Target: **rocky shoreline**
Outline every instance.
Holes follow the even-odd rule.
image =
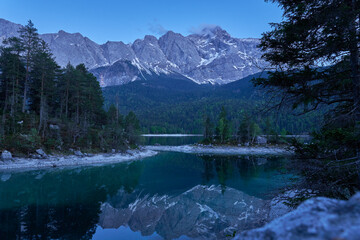
[[[76,166],[91,165],[115,163],[126,161],[136,160],[156,155],[160,151],[179,152],[186,153],[220,155],[291,155],[292,151],[282,147],[248,147],[222,146],[200,145],[184,145],[180,146],[144,146],[136,150],[128,150],[124,153],[85,154],[79,151],[73,151],[73,155],[48,155],[41,149],[37,149],[36,154],[32,154],[29,158],[12,157],[11,153],[5,150],[1,153],[0,170],[23,169],[30,169],[45,168],[69,166]]]
[[[74,166],[99,165],[105,164],[116,163],[127,161],[138,160],[144,158],[153,156],[158,153],[155,151],[144,149],[138,149],[136,150],[128,150],[124,153],[88,154],[84,154],[79,151],[75,151],[73,155],[45,155],[45,153],[34,155],[33,158],[19,158],[10,156],[8,151],[3,151],[7,157],[7,159],[1,159],[4,161],[0,161],[0,170],[30,169],[49,168],[59,167]]]

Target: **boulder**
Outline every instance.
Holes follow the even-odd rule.
[[[49,127],[50,129],[55,130],[60,130],[60,127],[57,125],[50,124]]]
[[[261,136],[257,136],[255,140],[255,143],[258,144],[267,144],[267,138]]]
[[[236,236],[235,239],[247,240],[264,239],[276,239],[280,240],[291,239],[295,240],[306,239],[344,239],[351,240],[360,239],[360,193],[358,193],[349,200],[345,201],[320,197],[310,199],[301,204],[297,209],[281,217],[274,220],[263,227],[256,229],[245,231]]]
[[[9,151],[5,150],[4,150],[1,155],[1,160],[4,161],[8,161],[12,160],[12,155]]]
[[[75,152],[74,150],[74,155],[79,157],[83,157],[84,155],[81,151],[77,150]]]
[[[37,154],[30,154],[30,158],[35,159],[42,159],[43,157],[41,155]]]
[[[41,158],[47,158],[47,154],[41,149],[37,149],[36,152],[37,154],[41,156]]]

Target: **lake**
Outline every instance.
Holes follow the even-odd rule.
[[[287,160],[284,156],[217,156],[168,152],[162,152],[155,156],[136,161],[100,166],[26,171],[8,172],[0,172],[0,239],[196,239],[227,239],[233,232],[262,226],[269,218],[270,200],[275,192],[288,184],[290,175],[282,173]],[[167,138],[147,140],[154,144],[173,144],[194,142],[198,140],[192,137],[179,139]]]

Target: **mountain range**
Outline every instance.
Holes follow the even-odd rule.
[[[40,34],[40,36],[49,46],[58,64],[63,67],[70,63],[74,66],[83,62],[98,79],[102,87],[125,84],[137,80],[148,80],[163,76],[170,78],[174,76],[188,79],[198,84],[226,84],[243,78],[260,71],[267,64],[261,59],[262,51],[257,47],[261,40],[252,38],[242,39],[232,37],[224,30],[217,26],[204,28],[201,32],[187,36],[169,31],[158,39],[154,36],[147,35],[142,39],[138,39],[129,45],[119,41],[110,41],[100,45],[78,33],[68,33],[61,30],[57,33]],[[0,41],[6,38],[18,35],[18,31],[21,25],[13,23],[4,19],[0,19]]]

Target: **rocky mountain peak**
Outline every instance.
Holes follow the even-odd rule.
[[[2,44],[4,39],[11,37],[18,36],[18,31],[21,27],[23,25],[13,23],[7,20],[0,18],[0,47]]]
[[[144,41],[151,42],[153,43],[158,41],[156,37],[152,35],[145,35],[144,40]]]
[[[207,26],[193,34],[186,36],[169,31],[158,39],[151,35],[146,35],[143,39],[139,39],[130,44],[126,44],[120,41],[109,41],[104,44],[100,45],[78,33],[68,33],[62,30],[57,33],[45,34],[40,35],[48,44],[58,64],[63,67],[70,63],[74,65],[84,63],[98,78],[103,80],[105,86],[123,84],[139,79],[143,79],[150,75],[152,79],[158,75],[180,75],[197,83],[225,84],[242,78],[260,71],[256,66],[265,64],[261,58],[262,53],[258,47],[259,39],[243,39],[233,38],[223,28],[215,26]],[[18,36],[17,30],[22,26],[0,18],[0,40],[14,36]]]
[[[228,33],[219,26],[206,26],[208,27],[204,27],[198,34],[199,35],[210,38],[231,38],[230,34]]]

